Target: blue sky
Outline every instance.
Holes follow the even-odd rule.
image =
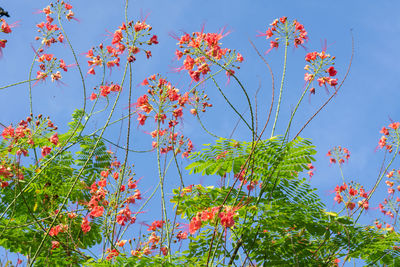
[[[235,49],[243,54],[245,60],[237,74],[253,97],[260,82],[262,86],[258,96],[260,125],[264,122],[270,102],[271,80],[267,70],[249,44],[248,39],[252,40],[261,51],[268,51],[269,43],[262,37],[255,37],[260,32],[264,32],[269,24],[277,17],[286,16],[290,19],[296,19],[304,25],[310,38],[304,49],[289,49],[289,56],[286,86],[278,130],[282,130],[304,86],[304,57],[307,52],[322,50],[322,44],[326,39],[328,46],[327,52],[335,56],[339,81],[344,77],[351,54],[351,29],[354,36],[354,57],[349,76],[337,96],[303,132],[301,136],[311,138],[318,150],[315,174],[311,181],[329,208],[334,208],[333,199],[334,195],[329,193],[341,180],[339,172],[334,166],[330,166],[325,153],[334,146],[339,145],[350,148],[351,156],[349,163],[344,166],[345,176],[364,185],[368,190],[377,178],[383,154],[382,150],[374,152],[380,137],[379,130],[390,123],[389,117],[395,121],[400,121],[400,106],[398,102],[400,95],[399,67],[400,53],[398,48],[400,28],[398,13],[400,1],[321,1],[317,0],[297,1],[225,1],[129,1],[129,19],[137,20],[148,15],[147,21],[159,38],[159,45],[152,48],[153,57],[150,61],[141,56],[135,64],[134,84],[138,84],[146,77],[154,73],[160,73],[182,88],[190,83],[185,73],[175,74],[172,69],[179,64],[173,60],[176,40],[170,37],[171,33],[199,31],[204,23],[206,31],[215,32],[224,27],[231,33],[223,39],[224,46]],[[19,21],[10,36],[1,35],[0,39],[7,36],[8,42],[0,62],[0,86],[27,79],[29,67],[33,57],[32,45],[38,48],[38,43],[34,41],[34,25],[42,21],[44,15],[35,13],[47,5],[48,1],[3,1],[0,5],[10,13],[9,23]],[[77,20],[64,25],[78,54],[86,52],[93,46],[110,41],[109,35],[123,22],[123,1],[88,0],[84,1],[71,1]],[[82,105],[81,87],[76,70],[72,68],[64,77],[64,84],[57,84],[47,81],[33,87],[34,111],[51,117],[59,126],[60,130],[64,129],[72,111]],[[16,123],[27,116],[29,112],[27,84],[0,90],[0,122],[6,125]],[[220,136],[228,137],[237,119],[210,83],[207,87],[213,106],[203,117],[207,126]],[[323,88],[317,88],[317,93],[308,101],[307,95],[295,118],[292,133],[296,132],[328,96]],[[154,168],[139,154],[130,156],[130,160],[136,165],[136,172],[143,182],[141,187],[145,192],[154,182],[156,173],[151,174],[148,170]],[[202,143],[212,142],[212,138],[201,131],[195,121],[184,121],[185,132],[194,140],[195,148],[200,149]],[[240,89],[232,81],[223,90],[241,112],[246,108]],[[273,68],[276,82],[280,81],[283,49],[271,52],[265,57]],[[143,141],[132,146],[142,149],[149,148],[151,141],[149,137],[136,131]],[[249,140],[249,135],[242,123],[233,137],[241,140]],[[197,177],[187,177],[188,184],[201,182],[212,183],[214,178]],[[72,63],[66,48],[61,47],[53,52],[59,57],[69,58],[67,64]],[[386,185],[382,184],[375,199],[384,200]],[[119,131],[120,124],[106,133],[109,138],[114,137]],[[114,69],[109,81],[118,80],[121,69]],[[371,210],[364,222],[371,222],[379,212]],[[126,104],[121,104],[116,116],[127,113]],[[88,89],[96,84],[95,77],[87,77]],[[83,69],[87,71],[86,58],[81,54],[80,59]],[[134,99],[140,95],[141,87],[135,87]],[[100,117],[91,127],[103,125]],[[376,207],[378,203],[373,201],[371,207]],[[267,130],[269,135],[272,123]]]

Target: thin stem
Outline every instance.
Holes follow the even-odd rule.
[[[286,36],[285,42],[284,59],[283,70],[280,88],[278,101],[277,108],[275,116],[274,123],[272,128],[271,137],[274,136],[275,129],[279,113],[280,109],[281,100],[283,91],[284,81],[286,73],[287,59],[287,52],[289,44],[288,36]]]

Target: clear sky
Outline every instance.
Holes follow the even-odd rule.
[[[245,60],[237,74],[253,97],[260,83],[261,89],[258,97],[260,126],[265,120],[271,97],[271,79],[267,70],[247,40],[252,40],[261,52],[269,49],[269,42],[263,37],[255,37],[260,32],[265,32],[266,28],[275,18],[286,16],[290,19],[295,19],[304,24],[310,39],[304,48],[289,49],[288,70],[280,123],[278,123],[278,134],[286,126],[288,117],[303,89],[304,57],[307,52],[321,51],[325,39],[328,45],[327,52],[335,56],[339,82],[344,77],[351,55],[351,30],[354,37],[354,56],[349,76],[337,96],[303,132],[302,137],[311,138],[318,150],[315,174],[311,181],[329,208],[335,208],[332,191],[341,181],[340,174],[336,166],[330,166],[326,154],[329,149],[337,145],[347,147],[351,153],[350,161],[344,167],[345,177],[360,183],[368,190],[376,180],[384,153],[376,149],[380,135],[379,130],[390,123],[390,119],[400,122],[400,69],[398,65],[400,54],[398,46],[400,36],[399,1],[325,1],[317,0],[295,1],[241,1],[237,0],[203,1],[179,0],[161,1],[148,0],[144,1],[130,1],[128,16],[133,20],[147,17],[146,22],[152,26],[159,39],[159,45],[152,48],[153,57],[147,61],[142,55],[135,64],[134,84],[139,84],[145,77],[159,72],[180,87],[189,86],[190,82],[185,73],[174,73],[173,68],[179,66],[174,57],[176,42],[170,35],[176,33],[199,31],[204,23],[206,31],[214,32],[224,28],[230,32],[222,41],[225,47],[232,48],[243,54]],[[10,36],[0,35],[9,39],[0,61],[0,86],[27,79],[29,68],[33,58],[32,46],[37,48],[35,25],[43,20],[43,15],[37,12],[48,4],[48,1],[1,1],[0,5],[12,16],[6,21],[19,24]],[[110,35],[124,20],[123,13],[124,1],[86,0],[71,2],[77,21],[72,21],[65,26],[84,70],[88,69],[83,53],[102,42],[110,42]],[[82,105],[82,92],[76,69],[72,68],[64,76],[62,84],[52,83],[48,80],[33,87],[34,111],[51,117],[61,130],[65,129],[71,113]],[[28,88],[25,84],[0,91],[0,122],[6,125],[15,124],[29,114]],[[203,117],[206,126],[219,136],[229,137],[237,118],[210,83],[207,87],[213,106]],[[306,97],[295,118],[292,134],[294,134],[328,96],[323,88],[317,88],[316,96]],[[143,191],[150,191],[156,180],[155,165],[150,165],[143,154],[135,154],[128,159],[135,164],[138,177],[143,177],[141,187]],[[196,149],[200,149],[202,143],[212,142],[212,138],[200,129],[194,120],[184,121],[184,130],[193,140]],[[241,112],[246,108],[243,96],[235,82],[231,82],[223,88],[229,98]],[[282,70],[283,48],[264,56],[274,70],[276,84],[280,81]],[[140,139],[132,144],[136,149],[150,149],[151,139],[139,130],[137,134]],[[232,138],[249,141],[249,133],[242,124]],[[187,176],[187,184],[203,182],[212,183],[214,178],[209,177]],[[58,57],[69,58],[68,65],[72,62],[66,48],[54,50]],[[386,185],[382,184],[374,199],[382,201],[385,196]],[[379,212],[371,209],[364,222],[372,222]],[[106,135],[111,138],[119,134],[120,125],[109,130]],[[121,69],[114,69],[109,81],[119,80]],[[90,89],[96,84],[96,78],[87,76],[87,84]],[[122,103],[116,117],[128,112]],[[101,126],[103,117],[99,117],[91,127]],[[141,87],[135,87],[134,100],[140,95]],[[371,207],[377,207],[377,202],[372,200]],[[267,130],[269,136],[271,124]],[[189,162],[183,161],[183,167]]]

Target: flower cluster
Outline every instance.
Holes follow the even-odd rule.
[[[337,163],[341,164],[348,160],[350,157],[350,153],[348,149],[347,148],[343,148],[340,146],[336,146],[338,147],[335,147],[331,150],[329,150],[326,156],[328,156],[330,161],[330,163]]]
[[[241,182],[239,186],[239,187],[248,183],[247,188],[248,191],[250,191],[254,189],[256,185],[259,185],[261,189],[261,183],[258,182],[260,181],[253,179],[249,179],[249,177],[246,177],[247,169],[242,166],[240,172],[237,173],[233,176]]]
[[[398,122],[394,122],[390,124],[389,124],[388,128],[384,127],[383,127],[380,132],[384,135],[380,138],[379,142],[379,146],[380,148],[384,148],[384,147],[390,152],[392,152],[393,148],[393,146],[397,146],[400,144],[399,137],[399,129],[400,123]]]
[[[9,153],[19,155],[28,156],[28,150],[35,147],[34,136],[46,135],[52,133],[48,140],[48,145],[42,146],[42,153],[41,153],[43,157],[50,153],[51,149],[49,145],[58,146],[58,134],[54,131],[58,129],[49,118],[45,118],[41,115],[37,115],[39,116],[33,118],[30,116],[25,119],[27,120],[21,120],[17,127],[9,126],[4,128],[1,134],[3,138],[7,143],[7,148]]]
[[[379,206],[380,211],[385,215],[390,217],[392,219],[395,217],[398,212],[400,205],[400,198],[397,194],[396,196],[396,191],[400,192],[400,168],[399,170],[395,170],[389,171],[386,175],[387,179],[388,178],[385,182],[387,186],[388,197],[384,199],[383,203],[380,203]]]
[[[133,62],[136,60],[136,56],[141,50],[137,45],[148,44],[146,45],[158,44],[158,39],[156,35],[149,37],[152,27],[143,21],[134,22],[130,21],[127,25],[124,23],[115,30],[112,36],[111,45],[104,47],[103,43],[96,47],[90,49],[86,55],[89,59],[88,64],[90,68],[87,73],[94,75],[96,66],[106,66],[110,69],[115,66],[119,66],[120,62],[120,56],[126,51],[128,51],[127,60],[129,62]],[[151,51],[143,49],[144,52],[147,58],[151,58]]]
[[[16,164],[13,163],[8,160],[5,159],[0,162],[0,187],[3,188],[7,187],[11,184],[10,183],[9,181],[14,179],[15,178],[21,180],[25,179],[23,174],[20,170],[20,167]]]
[[[39,68],[41,69],[37,71],[37,75],[36,78],[39,82],[41,80],[43,81],[50,75],[52,82],[57,81],[62,78],[60,70],[67,72],[69,66],[67,66],[63,59],[57,60],[57,58],[52,54],[43,54],[39,55],[38,53],[38,57],[36,60],[39,64]]]
[[[91,197],[90,201],[85,204],[90,212],[89,214],[91,218],[102,217],[105,211],[105,209],[109,208],[109,204],[114,201],[107,188],[112,188],[110,177],[116,181],[120,179],[121,163],[115,160],[111,163],[110,167],[100,173],[100,180],[95,182],[91,185],[90,190]],[[126,185],[122,184],[119,188],[119,192],[124,192],[125,196],[121,202],[124,203],[123,208],[118,211],[116,215],[116,223],[124,227],[126,222],[132,223],[136,222],[136,217],[132,213],[129,207],[130,204],[134,204],[136,201],[141,199],[141,192],[137,188],[137,181],[134,181],[132,177],[130,177]]]
[[[291,41],[296,48],[303,45],[308,39],[307,32],[302,24],[295,20],[291,21],[286,18],[288,17],[283,17],[274,20],[271,24],[269,28],[264,33],[257,36],[266,36],[266,40],[272,37],[275,39],[270,41],[270,49],[266,52],[268,53],[274,48],[278,49],[280,41],[284,40],[285,45],[289,45]]]
[[[36,25],[38,33],[42,35],[34,37],[37,40],[41,40],[42,45],[49,47],[53,44],[58,42],[63,44],[64,37],[60,29],[57,24],[53,24],[54,18],[50,15],[53,14],[60,15],[60,17],[65,17],[68,21],[74,18],[74,13],[72,10],[72,6],[62,1],[57,0],[53,5],[53,3],[46,7],[40,11],[46,15],[46,20]]]
[[[360,198],[363,198],[357,202],[359,207],[361,207],[366,210],[368,210],[369,206],[368,199],[368,194],[366,193],[364,188],[358,184],[350,185],[345,184],[347,183],[343,183],[343,185],[339,186],[340,185],[336,186],[335,190],[336,194],[334,198],[334,200],[338,203],[344,202],[346,207],[350,211],[354,209],[356,205],[355,201]],[[345,197],[346,199],[343,198]]]
[[[314,174],[315,166],[312,165],[312,163],[308,163],[310,164],[307,164],[307,166],[309,170],[307,173],[308,173],[310,180]]]
[[[212,207],[197,213],[191,220],[189,226],[189,231],[193,236],[197,230],[201,228],[203,223],[212,223],[216,221],[214,220],[219,220],[220,224],[225,228],[229,228],[233,227],[235,223],[234,216],[238,214],[236,211],[240,208],[227,206],[221,207]]]
[[[379,209],[384,215],[389,216],[392,220],[396,214],[398,213],[398,209],[400,206],[400,198],[398,197],[395,199],[391,198],[389,199],[385,198],[383,202],[379,204]]]
[[[328,85],[335,88],[338,83],[338,79],[332,77],[336,76],[337,72],[333,65],[334,65],[334,61],[335,57],[328,54],[324,51],[320,52],[321,53],[315,52],[311,52],[306,55],[305,59],[310,65],[307,64],[304,68],[307,71],[304,76],[304,80],[308,83],[312,83],[316,80],[319,86],[325,86],[326,90]],[[315,94],[315,89],[313,86],[310,90],[310,94]]]
[[[241,68],[233,64],[237,62],[239,63],[243,61],[243,56],[239,53],[227,48],[222,48],[220,41],[227,33],[223,34],[223,30],[219,33],[205,33],[203,31],[190,34],[187,33],[180,37],[178,43],[179,49],[176,50],[176,56],[178,60],[184,58],[183,65],[177,70],[187,70],[191,78],[195,82],[199,82],[201,76],[205,76],[210,72],[213,65],[218,65],[225,69],[228,78],[236,72],[232,68]]]
[[[0,19],[1,24],[0,31],[6,34],[8,34],[12,32],[11,28],[15,26],[16,25],[10,25],[4,20],[6,19]],[[2,54],[2,48],[5,48],[7,41],[6,39],[0,39],[0,57]]]
[[[183,151],[182,156],[186,158],[193,148],[192,142],[183,136],[175,132],[175,128],[179,123],[183,116],[185,107],[190,106],[194,107],[189,111],[195,115],[200,107],[204,113],[206,107],[212,106],[208,102],[208,97],[202,93],[197,91],[186,92],[182,94],[179,89],[171,85],[171,83],[158,75],[153,75],[143,81],[141,85],[149,87],[147,93],[138,98],[136,104],[139,124],[143,126],[149,117],[153,117],[158,127],[150,133],[152,137],[157,140],[153,141],[153,148],[160,146],[161,153],[165,153],[174,150],[176,154]]]
[[[131,255],[137,257],[141,257],[144,255],[148,255],[154,252],[159,248],[160,250],[163,254],[165,257],[168,253],[168,248],[164,246],[160,247],[160,242],[162,238],[162,234],[163,232],[162,230],[165,223],[165,221],[157,220],[152,222],[152,223],[147,230],[152,232],[151,233],[145,242],[140,242],[136,249],[135,250],[131,250]]]
[[[90,99],[90,100],[94,100],[99,97],[99,95],[103,97],[108,97],[108,95],[112,92],[118,92],[122,90],[121,86],[117,84],[111,83],[110,85],[106,84],[99,86],[99,94],[97,94],[94,92],[91,94]],[[93,89],[95,90],[98,88],[96,87]]]

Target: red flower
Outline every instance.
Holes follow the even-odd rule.
[[[233,218],[235,214],[234,209],[233,209],[230,207],[226,207],[225,210],[225,212],[221,212],[219,215],[219,216],[221,220],[221,225],[225,227],[225,228],[229,228],[233,226],[234,224],[235,223]]]
[[[1,31],[7,34],[7,33],[11,33],[11,28],[6,22],[4,19],[1,19],[2,23],[1,27]]]
[[[192,234],[193,235],[197,230],[201,228],[201,223],[202,225],[200,218],[198,216],[194,216],[191,221],[189,225],[189,230],[190,234]]]
[[[93,74],[94,76],[95,72],[94,67],[93,67],[89,69],[87,73],[89,74]]]
[[[353,210],[355,206],[355,203],[353,202],[348,202],[347,204],[346,202],[346,207],[350,209],[351,210]]]
[[[57,241],[51,241],[52,245],[51,250],[52,248],[52,250],[60,247],[60,243]]]
[[[51,152],[51,148],[47,146],[43,146],[42,149],[41,153],[42,157],[44,157],[50,153]]]
[[[238,52],[236,60],[239,62],[243,62],[244,59],[243,56],[239,53]]]
[[[50,142],[54,144],[55,145],[57,145],[59,141],[58,134],[57,133],[53,134],[50,138]]]
[[[138,120],[140,125],[144,125],[147,118],[147,116],[139,113],[138,116],[137,120]]]
[[[91,229],[91,227],[89,221],[85,218],[84,217],[81,224],[81,228],[84,233],[86,233],[90,231]]]
[[[107,183],[106,179],[103,179],[98,182],[98,186],[103,187],[105,187]]]
[[[154,221],[150,227],[149,226],[148,231],[154,231],[158,228],[162,228],[162,227],[164,223],[164,221],[159,220],[157,221],[158,220]]]
[[[179,241],[184,240],[182,239],[187,239],[187,232],[183,232],[181,231],[176,235],[178,236],[176,236]]]
[[[385,135],[389,135],[389,132],[387,128],[383,127],[380,132],[381,133],[383,133]]]
[[[329,75],[333,77],[334,76],[338,73],[337,72],[334,68],[333,66],[332,66],[328,68],[327,71],[329,74]]]
[[[7,140],[9,138],[13,138],[15,133],[14,130],[15,129],[11,126],[4,128],[3,133],[2,131],[2,135],[3,139]]]
[[[98,206],[94,207],[90,213],[90,216],[95,217],[100,217],[102,216],[104,211],[104,207],[102,206]]]
[[[389,123],[389,127],[393,129],[394,130],[398,129],[400,125],[400,123],[399,122],[395,122],[390,124]]]
[[[313,61],[315,60],[317,56],[317,52],[310,52],[312,53],[308,53],[305,58],[306,61],[311,62],[309,61]]]
[[[158,42],[157,35],[153,35],[150,39],[148,43],[149,45],[154,44],[158,44]]]
[[[49,231],[49,235],[52,236],[57,236],[61,230],[61,229],[60,225],[58,225],[56,226],[50,229],[52,230]]]
[[[97,98],[97,94],[93,93],[92,93],[90,97],[90,101],[91,99],[92,101],[96,99]]]

